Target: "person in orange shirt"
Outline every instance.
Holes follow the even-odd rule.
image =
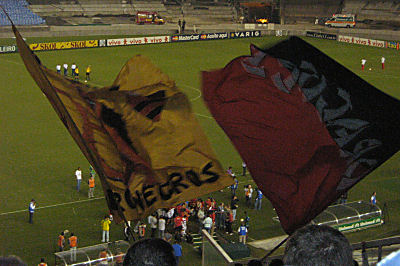
[[[46,263],[44,258],[41,258],[41,262],[37,265],[40,266],[46,266],[49,264]]]
[[[101,259],[99,264],[98,264],[99,266],[102,265],[108,265],[107,259],[108,255],[106,250],[104,248],[104,250],[100,252],[99,257],[99,259]]]
[[[58,242],[57,244],[59,248],[59,251],[63,251],[64,249],[65,241],[64,232],[61,232],[59,236],[58,237]]]
[[[123,262],[125,254],[118,249],[117,252],[117,254],[115,258],[116,266],[122,266],[123,264]]]
[[[90,179],[88,181],[89,188],[88,193],[88,198],[93,198],[94,196],[95,181],[93,176],[91,175]]]
[[[68,240],[70,248],[71,254],[71,261],[74,262],[76,261],[76,251],[78,242],[78,238],[75,236],[73,232],[71,232],[71,235]]]

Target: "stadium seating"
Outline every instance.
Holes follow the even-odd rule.
[[[33,12],[28,8],[29,4],[26,0],[0,0],[0,4],[6,11],[12,20],[15,25],[37,25],[44,24],[45,20]],[[4,12],[0,12],[0,26],[12,25],[7,18]]]

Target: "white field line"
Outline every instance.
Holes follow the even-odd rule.
[[[103,197],[99,197],[91,199],[79,200],[80,201],[67,202],[56,204],[41,207],[37,207],[36,210],[41,209],[56,207],[61,206],[68,205],[85,202],[101,199],[104,199],[104,195]],[[27,209],[22,209],[24,210],[19,210],[8,212],[0,213],[0,216],[5,215],[17,213],[23,212],[27,212],[29,210]]]

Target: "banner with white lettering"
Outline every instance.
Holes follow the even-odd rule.
[[[13,53],[17,52],[17,46],[15,45],[9,45],[7,46],[0,46],[0,53]]]

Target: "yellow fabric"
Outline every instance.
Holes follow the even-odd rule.
[[[160,208],[173,206],[184,201],[227,187],[233,183],[233,179],[224,172],[194,115],[187,97],[177,88],[172,80],[143,56],[135,56],[125,64],[112,86],[103,88],[94,88],[82,83],[73,81],[43,66],[29,49],[17,30],[13,26],[20,54],[29,72],[48,99],[67,129],[99,176],[109,207],[117,222],[121,221],[121,213],[117,211],[117,203],[121,206],[124,216],[129,220],[141,219]],[[155,118],[150,117],[152,111],[161,111]]]
[[[105,231],[109,231],[110,226],[111,222],[109,219],[104,219],[104,221],[103,219],[101,223],[102,225],[102,230]]]
[[[86,73],[91,73],[91,67],[89,65],[86,69]]]

